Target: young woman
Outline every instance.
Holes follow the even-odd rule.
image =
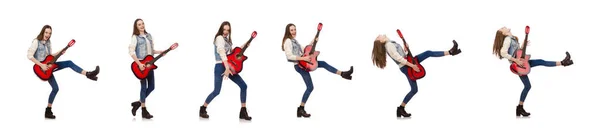
[[[386,67],[386,54],[392,58],[396,64],[400,66],[400,71],[405,74],[409,83],[411,87],[411,91],[405,96],[403,101],[396,111],[397,117],[410,117],[412,114],[405,112],[405,106],[418,91],[417,82],[409,79],[407,74],[408,66],[416,71],[421,71],[416,65],[407,62],[406,58],[406,47],[402,48],[402,45],[395,42],[391,40],[384,35],[379,35],[374,42],[374,46],[372,52],[372,61],[377,67],[382,69]],[[421,63],[430,57],[440,57],[450,55],[454,56],[462,52],[458,47],[458,45],[455,40],[454,43],[453,47],[447,51],[431,51],[429,50],[415,56],[414,57]]]
[[[151,66],[142,63],[139,61],[149,55],[159,54],[163,52],[163,50],[154,50],[154,41],[152,35],[148,33],[145,29],[145,25],[143,20],[138,18],[134,21],[133,30],[133,34],[131,38],[131,42],[129,46],[129,54],[138,65],[141,70],[145,69],[145,68]],[[141,88],[139,101],[135,101],[131,103],[132,109],[131,111],[134,117],[136,113],[140,106],[142,107],[142,117],[148,119],[154,118],[148,111],[145,104],[145,100],[149,95],[155,88],[154,71],[149,71],[147,78],[140,80]]]
[[[40,62],[45,60],[45,56],[51,55],[56,56],[60,52],[52,53],[52,48],[50,39],[52,34],[52,29],[50,25],[45,25],[41,30],[36,39],[34,39],[28,51],[27,58],[37,65],[39,65],[43,70],[47,70],[52,64],[44,64]],[[65,61],[58,61],[54,64],[58,66],[54,71],[57,71],[65,68],[69,68],[78,73],[84,75],[89,79],[96,81],[98,79],[97,75],[99,72],[99,66],[96,66],[96,69],[93,71],[85,71],[73,62],[69,60]],[[48,82],[52,88],[48,101],[48,104],[45,111],[45,118],[54,119],[56,118],[51,110],[53,102],[58,91],[59,91],[59,87],[56,80],[53,75],[48,81]]]
[[[298,61],[309,61],[310,57],[308,56],[302,57],[304,49],[296,40],[296,28],[294,24],[291,23],[286,26],[282,44],[282,50],[284,51],[288,61],[294,64],[295,69],[302,77],[307,88],[302,98],[300,105],[297,109],[297,117],[310,117],[311,115],[304,110],[305,103],[306,103],[310,95],[313,90],[313,85],[310,73],[306,71],[301,69],[298,65]],[[324,61],[318,61],[318,68],[324,68],[328,71],[334,74],[340,75],[343,79],[351,80],[353,71],[353,67],[351,67],[349,71],[340,71],[330,65]],[[316,38],[308,45],[312,45],[314,42],[314,40],[319,40]]]
[[[515,54],[517,50],[523,48],[518,41],[517,37],[512,35],[509,28],[503,27],[497,30],[495,39],[493,47],[493,53],[501,59],[506,58],[510,63],[514,62],[520,65],[524,64],[522,59],[516,58],[516,54]],[[559,62],[551,61],[547,61],[540,59],[535,59],[527,60],[531,68],[538,66],[554,67],[559,66],[568,66],[573,64],[569,52],[566,52],[566,56],[563,60]],[[516,116],[529,116],[531,113],[526,112],[523,106],[524,101],[531,87],[529,79],[527,75],[519,76],[519,77],[524,85],[524,88],[521,93],[520,100],[519,104],[516,109]]]
[[[229,65],[226,65],[227,55],[231,53],[232,49],[231,28],[231,24],[227,21],[223,21],[214,38],[213,42],[215,50],[214,55],[215,55],[216,63],[214,69],[214,90],[209,94],[204,103],[201,107],[199,113],[200,117],[205,118],[209,118],[206,109],[208,105],[220,92],[222,84],[222,80],[229,78],[240,87],[241,111],[240,109],[239,117],[240,119],[249,120],[253,119],[248,114],[246,108],[246,101],[247,85],[239,74],[232,75]],[[241,48],[243,48],[243,44]]]

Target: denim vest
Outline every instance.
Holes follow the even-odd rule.
[[[137,40],[136,49],[135,48],[137,58],[142,59],[146,57],[148,55],[153,55],[153,53],[148,53],[148,47],[146,46],[150,45],[150,49],[151,47],[152,51],[154,51],[153,42],[152,36],[148,33],[146,33],[146,36],[150,42],[146,42],[146,38],[139,35],[135,35]]]
[[[305,53],[303,53],[301,45],[298,43],[296,39],[290,39],[292,44],[292,51],[293,55],[297,56],[301,56]],[[288,62],[295,62],[298,60],[289,60],[288,58]]]
[[[230,43],[228,38],[227,37],[223,37],[225,41],[224,50],[225,50],[225,54],[229,54],[231,52],[232,48],[232,44]],[[216,61],[218,62],[222,61],[222,59],[217,50],[217,48],[216,43],[213,43],[214,49],[214,53]]]
[[[34,54],[34,58],[39,61],[43,61],[46,57],[46,56],[51,54],[52,52],[51,47],[51,43],[50,41],[46,41],[46,44],[43,44],[42,41],[38,40],[38,45],[36,50]]]
[[[399,56],[406,57],[406,53],[404,51],[402,46],[394,41],[390,41],[390,43],[394,44],[394,45],[396,48],[396,52],[397,52],[401,55]],[[400,62],[394,59],[392,59],[396,64],[400,64]],[[393,57],[389,54],[388,52],[388,56]]]
[[[508,49],[508,54],[512,56],[512,57],[516,57],[516,54],[515,54],[519,47],[519,44],[515,37],[511,36],[510,35],[511,41],[510,45]]]

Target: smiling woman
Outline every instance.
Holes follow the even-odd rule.
[[[305,85],[306,85],[306,89],[303,95],[300,105],[297,109],[297,117],[311,117],[311,114],[307,113],[304,108],[305,104],[307,101],[314,88],[311,76],[308,70],[302,69],[299,65],[299,61],[308,61],[312,58],[317,59],[311,55],[309,56],[304,56],[304,48],[297,42],[296,37],[296,26],[291,23],[286,25],[284,34],[282,42],[282,49],[287,57],[287,61],[293,64],[294,69],[298,72],[304,81]],[[341,71],[335,68],[324,61],[317,61],[318,68],[323,68],[331,73],[339,75],[343,78],[348,80],[352,79],[353,68],[351,65],[350,70],[346,71]],[[313,45],[319,38],[314,38],[309,45]],[[321,24],[319,24],[320,26],[318,29],[320,30]]]
[[[226,56],[232,52],[232,48],[231,25],[229,21],[225,21],[221,23],[221,24],[217,32],[214,37],[213,43],[215,52],[214,54],[216,63],[214,67],[214,90],[209,94],[204,103],[201,107],[198,115],[202,118],[209,118],[209,116],[206,109],[209,104],[216,96],[220,94],[222,84],[222,80],[228,78],[238,85],[240,89],[240,95],[241,107],[239,115],[239,119],[249,120],[253,119],[248,114],[246,107],[247,85],[239,74],[232,74],[231,70],[233,70],[230,65],[227,64],[228,58]],[[241,47],[244,48],[245,44]]]
[[[63,49],[61,52],[52,53],[51,41],[50,40],[52,33],[52,27],[49,25],[45,25],[42,29],[38,35],[36,39],[34,39],[28,51],[27,58],[40,67],[42,71],[53,70],[50,72],[54,72],[65,68],[69,68],[76,72],[81,74],[94,81],[97,81],[99,72],[99,66],[96,66],[96,69],[93,71],[85,71],[73,62],[69,60],[63,61],[59,61],[52,63],[45,63],[49,61],[45,59],[50,56],[59,56],[65,53]],[[51,110],[55,97],[59,90],[59,87],[54,75],[51,75],[49,79],[44,81],[48,82],[52,88],[48,101],[45,113],[45,117],[51,119],[55,119],[55,116]],[[74,44],[74,41],[70,42]]]
[[[129,46],[129,55],[133,58],[134,62],[138,65],[139,69],[143,70],[151,65],[147,64],[140,63],[140,58],[143,58],[148,55],[152,55],[161,53],[164,51],[156,50],[154,48],[154,41],[152,35],[148,33],[145,29],[145,25],[143,20],[138,18],[134,21],[133,30],[133,34],[131,38],[131,42]],[[140,99],[131,103],[132,109],[131,111],[133,116],[136,116],[136,113],[140,106],[142,107],[142,117],[148,119],[154,118],[152,117],[154,116],[150,114],[147,109],[145,103],[147,96],[154,90],[155,86],[154,77],[155,79],[153,70],[150,70],[147,77],[140,80],[141,89],[140,92]]]

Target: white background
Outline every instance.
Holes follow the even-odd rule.
[[[538,131],[548,130],[571,131],[597,131],[599,104],[596,62],[599,24],[597,3],[584,1],[535,1],[515,0],[493,1],[413,1],[405,0],[344,2],[313,0],[291,1],[168,1],[41,1],[21,0],[0,2],[0,41],[4,55],[0,71],[0,124],[2,131],[63,131],[68,130],[91,131],[121,130],[168,131],[226,131],[231,129],[253,131],[314,131],[318,130],[403,131],[453,130],[460,131]],[[400,41],[395,29],[401,29],[415,54],[428,50],[449,50],[453,38],[458,41],[463,53],[455,57],[431,58],[423,63],[428,75],[419,82],[419,92],[407,106],[407,111],[413,114],[412,119],[398,120],[395,116],[396,108],[410,89],[405,77],[388,57],[388,67],[382,70],[375,67],[370,60],[373,39],[379,34],[387,34],[390,38]],[[249,86],[247,102],[250,115],[254,118],[252,122],[239,122],[239,88],[229,80],[224,81],[221,93],[208,108],[211,119],[202,121],[198,116],[199,108],[213,88],[214,51],[212,40],[221,22],[226,20],[231,22],[234,45],[239,46],[249,38],[251,32],[256,30],[259,34],[246,52],[249,58],[241,75]],[[561,60],[569,50],[575,63],[572,67],[535,67],[529,75],[533,86],[526,101],[525,109],[532,113],[531,118],[515,118],[515,109],[523,86],[518,78],[509,71],[507,61],[498,59],[492,53],[495,31],[505,25],[523,41],[525,25],[531,25],[529,54],[534,58]],[[55,120],[44,120],[43,115],[51,87],[45,82],[39,81],[31,70],[33,63],[26,59],[27,48],[45,23],[53,26],[53,51],[59,51],[71,38],[78,41],[60,60],[71,60],[86,70],[92,70],[96,64],[102,66],[97,83],[67,69],[54,73],[61,88],[54,102]],[[147,31],[154,36],[157,49],[165,49],[175,42],[179,42],[179,47],[157,62],[156,89],[147,99],[148,110],[156,117],[149,121],[130,115],[130,102],[139,99],[139,81],[132,75],[129,66],[132,61],[127,51],[135,18],[144,18]],[[305,46],[315,34],[318,21],[324,24],[318,47],[322,53],[319,58],[341,70],[347,70],[352,64],[355,69],[354,80],[348,81],[321,68],[311,73],[315,87],[305,109],[314,116],[309,119],[296,119],[295,114],[305,88],[302,78],[285,59],[281,46],[285,24],[296,23],[300,43]]]

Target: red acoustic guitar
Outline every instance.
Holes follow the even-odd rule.
[[[527,25],[526,28],[525,32],[526,34],[523,47],[522,49],[517,50],[516,54],[516,58],[521,58],[522,62],[523,60],[523,65],[521,66],[514,62],[510,65],[510,70],[515,74],[520,76],[527,75],[529,72],[530,74],[530,68],[531,68],[529,63],[530,57],[530,55],[526,54],[526,50],[528,42],[528,36],[530,29],[529,25],[528,27]]]
[[[315,51],[317,40],[314,40],[314,44],[305,46],[304,51],[304,55],[301,57],[310,56],[310,61],[299,61],[299,67],[304,70],[308,72],[310,72],[316,70],[318,67],[317,58],[320,53],[320,51]],[[319,23],[317,28],[318,30],[316,35],[315,38],[318,38],[319,35],[323,25],[322,23]]]
[[[404,46],[408,53],[407,54],[405,58],[408,62],[409,63],[416,65],[419,69],[421,71],[417,72],[412,68],[407,66],[407,71],[409,79],[415,81],[413,80],[417,80],[423,78],[426,74],[424,67],[420,64],[418,59],[413,56],[402,34],[400,30],[398,29],[397,28],[397,32],[400,37],[403,40]]]
[[[244,44],[243,48],[237,47],[236,46],[228,56],[227,54],[227,63],[229,66],[230,70],[232,74],[233,75],[237,74],[241,72],[243,68],[243,63],[248,57],[243,54],[245,51],[249,46],[252,40],[256,37],[257,33],[255,30],[251,35],[251,38]]]
[[[155,57],[151,55],[147,55],[143,60],[139,60],[140,62],[141,63],[145,65],[148,64],[151,66],[145,68],[144,70],[141,70],[138,65],[134,60],[131,65],[131,69],[134,75],[139,79],[143,79],[147,78],[148,74],[151,70],[157,69],[157,67],[155,64],[155,62],[167,53],[172,50],[178,47],[178,43],[173,43],[170,48],[164,51],[156,57]]]
[[[76,41],[73,39],[72,39],[65,48],[63,48],[56,56],[50,55],[52,54],[46,56],[46,58],[41,62],[40,63],[44,64],[49,65],[49,67],[48,69],[44,71],[39,65],[35,64],[34,64],[33,68],[34,72],[41,80],[46,81],[52,77],[53,75],[54,70],[59,66],[54,63],[57,61],[57,60],[63,53],[65,51],[70,47],[74,45]]]

